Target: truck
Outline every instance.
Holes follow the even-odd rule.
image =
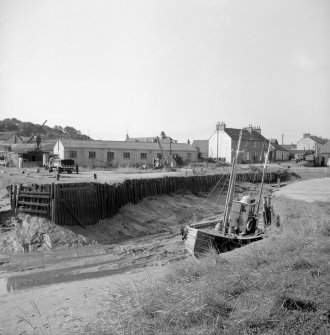
[[[53,172],[53,170],[55,170],[59,173],[65,172],[65,171],[69,174],[71,174],[74,170],[77,174],[79,173],[77,164],[75,164],[75,161],[71,159],[65,159],[55,158],[51,158],[49,162],[49,172]]]

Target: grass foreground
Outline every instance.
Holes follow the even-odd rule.
[[[81,332],[85,334],[251,334],[330,334],[330,221],[326,213],[315,205],[279,197],[272,201],[281,222],[271,228],[265,240],[228,253],[218,254],[210,252],[207,256],[197,259],[191,257],[170,267],[164,280],[155,282],[151,280],[135,287],[123,287],[117,292],[105,296],[102,305],[102,310],[94,322],[84,327]]]

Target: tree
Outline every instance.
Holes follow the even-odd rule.
[[[74,127],[68,126],[67,126],[64,128],[64,132],[71,137],[76,137],[74,136],[79,135],[77,131]]]
[[[29,137],[29,138],[33,136],[38,134],[42,134],[42,139],[49,138],[58,138],[69,137],[69,135],[71,139],[88,140],[92,139],[86,135],[82,134],[81,131],[75,129],[74,127],[68,126],[64,128],[62,126],[56,125],[52,128],[46,125],[41,128],[41,124],[35,124],[31,122],[23,122],[14,118],[7,118],[0,121],[0,132],[9,132],[16,131],[22,136]]]
[[[11,119],[7,118],[2,121],[1,120],[0,127],[0,131],[6,132],[13,131],[19,131],[18,120],[14,119]]]
[[[60,126],[59,125],[55,125],[53,128],[56,132],[60,132],[64,133],[64,129]]]
[[[37,131],[38,127],[34,124],[30,122],[23,122],[20,124],[19,131],[22,136],[31,136],[37,133]]]

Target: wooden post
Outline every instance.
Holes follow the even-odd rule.
[[[65,201],[66,200],[62,199],[62,202],[64,206],[70,213],[75,220],[82,228],[86,228],[83,222],[78,218],[70,207]]]
[[[265,196],[263,199],[263,212],[262,210],[263,218],[264,226],[265,228],[268,224],[267,219],[266,207],[267,209],[267,199]]]
[[[9,188],[7,188],[10,193],[10,200],[11,210],[13,210],[13,185],[11,184]]]
[[[12,197],[12,201],[11,206],[12,210],[16,210],[16,206],[17,190],[17,185],[14,185],[14,188]]]
[[[54,187],[54,219],[54,223],[58,225],[60,224],[59,219],[59,207],[58,203],[59,197],[58,198],[59,193],[58,188],[58,184],[55,184]]]
[[[54,194],[54,183],[51,184],[50,195],[50,209],[51,221],[54,222],[55,218],[55,202],[54,197],[55,199]]]

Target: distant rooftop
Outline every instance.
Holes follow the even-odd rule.
[[[245,129],[243,129],[242,132],[242,141],[253,141],[268,142],[268,140],[262,135],[257,131],[253,130],[250,132],[249,130]],[[237,140],[238,141],[241,129],[229,128],[225,128],[225,130],[224,130],[233,140]]]
[[[312,135],[309,133],[304,133],[303,136],[303,138],[310,138],[316,142],[322,145],[326,143],[328,140],[327,138],[323,138],[318,136]]]
[[[207,140],[193,140],[192,145],[194,148],[199,149],[200,152],[203,153],[208,154],[208,149],[209,141]]]
[[[282,151],[288,151],[285,147],[280,145],[277,140],[278,139],[270,139],[271,145],[275,150]]]
[[[65,147],[78,148],[83,148],[106,149],[125,149],[130,150],[128,149],[135,150],[160,150],[158,143],[142,142],[118,141],[84,141],[74,140],[60,139],[60,141]],[[196,152],[197,150],[190,145],[186,143],[171,143],[162,142],[162,146],[164,150],[168,151],[172,150],[173,151],[185,151]]]
[[[151,143],[158,142],[158,140],[161,142],[166,142],[177,143],[178,141],[173,139],[170,137],[166,135],[164,131],[163,130],[159,136],[145,137],[129,137],[128,133],[126,136],[126,141],[129,142],[136,142]]]

